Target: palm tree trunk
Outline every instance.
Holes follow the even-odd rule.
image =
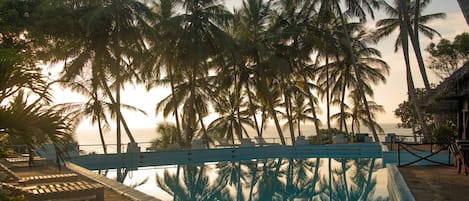
[[[403,13],[403,17],[408,31],[414,51],[419,67],[419,68],[423,81],[426,91],[430,91],[431,89],[424,62],[419,42],[418,24],[419,22],[420,0],[416,0],[415,2],[414,17],[414,27],[412,27],[410,19],[407,12]],[[402,5],[400,6],[404,6],[404,9],[407,10],[408,6],[407,1],[402,1]]]
[[[176,104],[176,100],[173,99],[174,115],[175,116],[177,132],[178,142],[179,145],[182,145],[182,137],[180,123],[178,111],[178,108]],[[171,90],[171,91],[173,98],[176,97],[175,90],[174,78],[171,65],[168,65],[168,71],[170,80]]]
[[[321,140],[319,136],[320,131],[319,130],[319,125],[317,115],[315,108],[314,98],[312,95],[312,93],[307,83],[307,78],[305,74],[302,75],[304,84],[303,89],[307,94],[311,105],[312,113],[314,120],[316,135],[319,141],[321,142]],[[298,122],[296,123],[300,124],[298,119]],[[300,130],[299,131],[300,133]]]
[[[252,96],[250,91],[249,90],[248,86],[246,87],[248,91],[247,91],[249,103],[250,111],[255,123],[257,135],[260,136],[262,136],[262,134],[261,134],[258,122],[256,115],[256,111],[252,100]]]
[[[103,133],[102,125],[101,124],[100,116],[99,114],[97,118],[98,118],[97,122],[98,120],[98,128],[100,136],[100,139],[101,141],[104,154],[107,154],[107,149]]]
[[[274,120],[275,125],[281,141],[282,145],[286,145],[286,144],[282,129],[279,122],[276,112],[273,105],[274,105],[274,101],[272,95],[268,89],[266,81],[261,76],[260,78],[263,86],[264,90],[266,90],[266,93],[268,101],[268,108],[271,115]]]
[[[203,139],[205,140],[207,148],[209,148],[209,140],[206,130],[203,120],[203,116],[202,118],[201,113],[198,106],[197,107],[197,103],[196,105],[197,113],[199,118],[199,122],[201,126],[203,134]]]
[[[347,200],[351,200],[350,194],[348,186],[346,171],[345,168],[346,170],[346,160],[344,159],[343,158],[341,162],[342,172],[343,180],[345,188],[345,189]]]
[[[330,117],[330,93],[329,76],[329,59],[327,55],[326,56],[326,101],[327,107],[326,105],[327,115],[327,127],[328,141],[331,142],[332,142],[331,124]]]
[[[406,24],[405,26],[404,16],[400,15],[399,17],[400,21],[400,25],[402,45],[403,52],[406,66],[406,72],[407,82],[409,94],[416,110],[417,116],[420,124],[426,141],[431,139],[431,137],[422,112],[416,92],[412,76],[412,72],[411,72],[409,55],[408,44],[408,37],[409,29],[408,31]],[[403,6],[399,6],[401,10],[400,14],[401,13],[404,13],[404,8],[401,7]],[[400,2],[406,4],[405,0],[400,0]]]
[[[255,166],[255,168],[252,174],[252,180],[250,184],[250,188],[249,193],[248,201],[252,201],[253,194],[253,190],[255,185],[257,182],[257,175],[259,159],[256,159]]]
[[[113,96],[109,87],[106,82],[105,78],[102,75],[101,77],[101,81],[103,85],[103,87],[105,91],[108,96],[108,97],[113,105],[117,105],[117,103]],[[126,130],[129,140],[131,143],[135,143],[135,140],[132,135],[129,128],[128,127],[126,122],[124,118],[123,117],[121,112],[119,112],[115,114],[120,117],[122,125],[123,125],[125,130]]]
[[[340,102],[340,113],[339,128],[340,132],[343,132],[344,127],[346,126],[345,115],[345,102],[346,86],[346,82],[344,81],[342,88],[342,92]]]
[[[361,95],[366,109],[369,122],[373,122],[366,95],[364,91],[363,90],[363,85],[360,72],[356,64],[357,63],[356,59],[351,43],[350,35],[349,35],[346,27],[345,26],[345,18],[340,8],[340,6],[338,2],[336,2],[336,5],[339,10],[340,17],[342,24],[342,28],[346,37],[345,37],[347,45],[347,48],[350,54],[351,54],[352,62],[357,80],[358,84],[358,89]],[[375,142],[379,142],[379,138],[378,136],[374,125],[370,125]]]
[[[365,192],[363,194],[364,201],[366,201],[368,198],[369,193],[374,189],[372,183],[373,185],[373,176],[372,178],[374,168],[375,166],[375,158],[370,159],[372,160],[370,166],[368,173],[368,177],[365,189]]]
[[[197,69],[197,65],[193,65],[194,67],[192,70],[192,75],[190,79],[191,80],[190,89],[189,104],[188,116],[188,120],[186,123],[186,136],[185,144],[188,145],[189,145],[192,139],[193,131],[192,125],[196,123],[193,122],[195,121],[194,119],[195,109],[194,111],[195,99],[194,101],[196,79],[197,73],[196,75]]]
[[[292,145],[296,144],[295,143],[295,136],[293,122],[291,112],[291,102],[290,95],[289,97],[285,91],[284,93],[285,103],[287,117],[289,126],[290,134],[290,135],[292,139]]]
[[[121,116],[119,115],[117,115],[116,120],[116,125],[117,149],[117,153],[119,154],[122,152],[121,147]],[[116,79],[116,100],[115,109],[117,114],[120,114],[120,76],[118,75]]]
[[[279,135],[282,145],[286,145],[286,142],[284,137],[283,132],[280,125],[278,118],[274,109],[273,106],[270,106],[270,111],[274,120],[275,125]]]

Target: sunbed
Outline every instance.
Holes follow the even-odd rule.
[[[25,186],[18,186],[7,183],[1,183],[2,188],[5,188],[18,195],[23,195],[27,200],[32,201],[57,200],[64,199],[86,198],[87,199],[92,197],[99,201],[104,201],[104,190],[103,185],[96,183],[90,183],[83,181],[78,182],[74,182],[58,183],[41,185]]]

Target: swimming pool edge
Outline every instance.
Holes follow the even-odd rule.
[[[396,166],[392,164],[387,164],[388,176],[387,186],[389,194],[389,197],[391,201],[415,201],[415,198],[412,193],[408,186],[403,177]]]
[[[160,200],[144,193],[140,191],[134,189],[130,187],[116,181],[108,178],[102,175],[97,174],[85,168],[71,162],[67,162],[66,165],[67,168],[86,177],[107,187],[118,193],[127,197],[134,201],[160,201]]]

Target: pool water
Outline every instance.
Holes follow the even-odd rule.
[[[170,166],[143,167],[126,173],[123,183],[136,189],[162,200],[289,200],[320,200],[355,201],[362,200],[377,201],[388,200],[387,181],[387,173],[380,158],[363,158],[353,159],[331,158],[313,158],[301,159],[278,158],[244,161],[227,161],[214,163],[194,164],[182,164]],[[106,173],[109,178],[116,178],[116,170],[110,170]]]

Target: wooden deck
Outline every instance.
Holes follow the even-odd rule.
[[[77,174],[76,180],[79,182],[81,181],[84,182],[96,183],[94,181],[85,176],[76,173],[66,168],[61,169],[63,170],[58,170],[55,164],[50,161],[36,161],[34,167],[28,167],[28,162],[20,162],[10,163],[5,160],[0,162],[9,169],[16,175],[21,178],[24,178],[36,176],[54,175],[67,174]],[[107,187],[104,187],[104,200],[119,201],[128,201],[132,199],[122,194]],[[9,172],[0,171],[0,178],[6,178],[5,175]],[[70,178],[64,177],[64,182],[69,180]],[[3,181],[6,182],[12,182],[10,181]]]

